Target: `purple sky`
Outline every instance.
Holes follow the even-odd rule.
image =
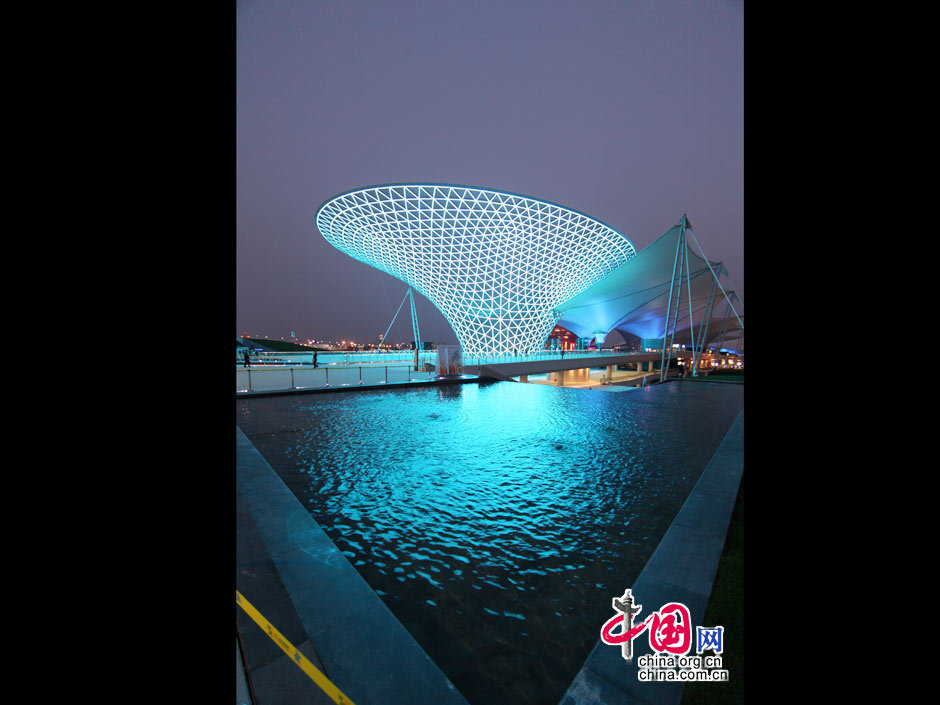
[[[708,258],[724,261],[737,291],[745,298],[743,258],[743,2],[488,0],[470,2],[254,0],[237,4],[236,77],[237,155],[236,334],[331,339],[371,343],[386,329],[408,286],[338,251],[325,241],[313,223],[317,207],[334,195],[357,187],[402,182],[440,182],[505,190],[558,203],[583,212],[613,227],[642,249],[687,213]],[[456,344],[456,335],[429,301],[417,294],[419,323],[424,340]],[[410,319],[403,310],[388,339],[393,342],[410,338]]]

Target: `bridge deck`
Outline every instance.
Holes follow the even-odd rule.
[[[661,362],[662,352],[625,353],[616,355],[604,354],[591,354],[578,356],[578,352],[571,352],[560,358],[538,358],[534,359],[522,357],[495,361],[468,359],[464,359],[464,372],[471,374],[476,374],[482,377],[491,376],[497,378],[503,378],[593,367],[600,367],[640,362]]]

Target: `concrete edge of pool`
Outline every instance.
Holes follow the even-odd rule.
[[[714,626],[702,624],[723,549],[743,470],[744,409],[742,408],[667,531],[633,585],[627,585],[643,609],[640,619],[669,602],[681,602],[689,608],[693,625]],[[640,637],[633,641],[634,657],[629,664],[623,659],[619,648],[604,644],[599,638],[581,669],[570,685],[559,705],[625,705],[629,704],[676,705],[680,702],[684,684],[680,682],[640,682],[637,673],[638,657],[653,653],[647,639]]]
[[[251,564],[272,563],[275,576],[267,578],[272,594],[243,594],[290,640],[292,632],[278,623],[298,622],[293,631],[294,644],[358,705],[435,702],[468,705],[464,698],[300,503],[243,432],[236,425],[236,485],[240,503],[245,504],[259,538]],[[647,611],[673,600],[688,605],[694,620],[704,617],[743,470],[743,407],[634,585],[629,586]],[[644,639],[634,641],[635,658],[630,665],[621,658],[619,649],[604,644],[599,640],[563,697],[559,705],[620,704],[674,705],[680,701],[683,683],[641,683],[637,677],[637,658],[651,651]],[[280,697],[265,697],[263,702],[292,702],[292,687],[306,688],[314,702],[332,703],[282,651],[265,664],[269,682],[280,691]],[[239,624],[251,622],[238,613]]]
[[[435,702],[444,705],[469,705],[463,695],[457,690],[292,493],[243,432],[236,425],[236,485],[254,523],[302,627],[297,640],[306,636],[314,654],[305,653],[341,691],[359,705]],[[288,622],[294,615],[286,604],[271,604],[264,594],[242,594],[290,640],[289,631],[275,622],[278,613]],[[282,691],[286,681],[318,689],[285,653],[272,664],[283,670],[276,682]],[[260,556],[254,555],[251,564],[256,565]],[[239,624],[248,623],[238,615]]]

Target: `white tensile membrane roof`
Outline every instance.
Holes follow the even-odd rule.
[[[336,196],[322,205],[315,216],[317,227],[327,241],[350,256],[397,277],[428,298],[449,321],[466,355],[482,357],[517,353],[530,354],[540,351],[558,318],[558,305],[592,286],[636,256],[636,249],[626,237],[599,221],[559,205],[511,193],[472,187],[428,184],[406,184],[363,188]]]
[[[667,311],[683,220],[680,221],[628,262],[597,283],[558,306],[562,312],[558,324],[581,337],[595,337],[600,344],[613,329],[648,339],[663,338],[666,331]],[[691,343],[691,334],[700,335],[699,328],[714,281],[713,271],[718,274],[719,262],[709,263],[694,252],[686,241],[688,272],[682,267],[682,288],[674,343]],[[724,341],[740,335],[740,327],[734,315],[725,315],[728,311],[722,290],[716,290],[706,343],[715,342],[722,332]],[[673,287],[672,312],[676,306],[676,296],[680,295],[678,279]],[[691,327],[689,305],[689,281],[691,285]]]

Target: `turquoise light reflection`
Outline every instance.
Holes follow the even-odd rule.
[[[630,585],[652,552],[743,403],[742,385],[667,384],[623,394],[512,383],[499,383],[239,400],[239,425],[337,545],[470,702],[509,702],[484,687],[475,664],[496,646],[508,658],[492,666],[491,682],[512,683],[520,672],[538,672],[542,700],[557,702],[590,650],[609,611],[611,597]]]

